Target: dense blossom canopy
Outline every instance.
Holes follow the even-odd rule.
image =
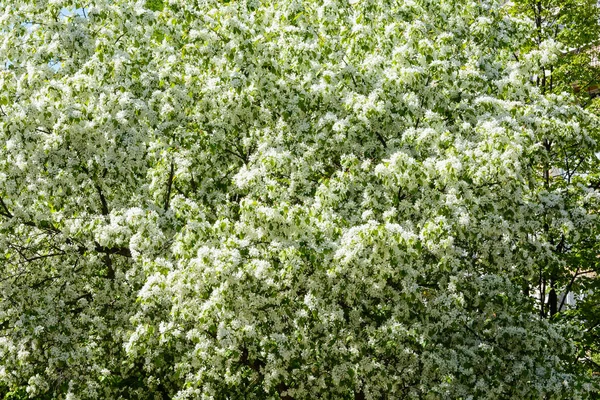
[[[552,226],[569,236],[597,224],[589,204],[597,204],[597,191],[587,188],[571,212],[562,212],[560,195],[545,190],[541,176],[548,142],[560,149],[578,145],[583,155],[594,156],[597,122],[566,95],[545,94],[529,82],[534,71],[558,55],[554,42],[528,53],[515,54],[529,22],[511,17],[500,0],[262,0],[141,2],[100,0],[74,6],[73,1],[5,1],[0,3],[0,243],[0,393],[36,398],[314,399],[473,398],[505,399],[574,398],[588,396],[594,385],[578,368],[567,326],[549,323],[534,311],[531,298],[522,294],[522,281],[534,276],[539,266],[557,262],[546,234],[547,210],[556,207]]]

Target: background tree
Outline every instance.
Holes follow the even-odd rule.
[[[600,372],[600,365],[590,357],[598,353],[600,316],[598,297],[599,250],[598,245],[599,230],[597,218],[598,206],[595,193],[600,188],[598,154],[590,154],[578,140],[571,142],[558,142],[549,137],[544,137],[540,143],[546,151],[545,159],[539,164],[539,175],[543,183],[538,194],[544,205],[539,216],[544,225],[540,234],[546,234],[554,259],[541,267],[538,274],[529,278],[529,283],[533,285],[540,297],[538,305],[541,316],[554,316],[559,313],[580,325],[583,335],[579,348],[581,356],[596,372]],[[596,1],[581,0],[571,1],[519,1],[513,4],[512,10],[516,15],[529,17],[532,22],[530,38],[521,49],[522,53],[542,52],[549,47],[555,47],[555,57],[541,60],[532,72],[532,78],[542,94],[572,93],[580,106],[598,114],[598,85],[600,81],[600,69],[598,64],[600,29],[600,9]],[[574,293],[578,300],[574,309],[565,304],[567,292]]]
[[[513,58],[528,34],[527,26],[508,15],[501,1],[329,1],[141,2],[98,0],[76,13],[64,13],[79,3],[10,1],[0,4],[0,59],[8,60],[0,74],[0,230],[1,272],[0,283],[0,381],[5,395],[56,398],[280,398],[284,399],[477,398],[591,398],[596,380],[580,365],[572,325],[545,320],[521,291],[523,278],[565,267],[550,233],[564,226],[570,243],[594,227],[589,205],[596,201],[596,189],[589,189],[588,202],[566,203],[561,226],[550,207],[555,198],[539,175],[548,161],[547,142],[564,149],[576,143],[586,166],[596,152],[597,120],[568,96],[543,93],[529,82],[533,70],[555,53],[545,48]]]
[[[598,50],[600,31],[600,9],[596,1],[590,0],[519,0],[511,3],[511,10],[515,15],[528,18],[531,22],[531,29],[528,40],[523,45],[522,52],[540,51],[549,46],[557,46],[558,54],[554,57],[540,61],[538,65],[539,71],[532,77],[538,87],[544,92],[558,93],[567,92],[580,96],[581,105],[590,105],[590,90],[600,82],[600,75],[597,65]]]

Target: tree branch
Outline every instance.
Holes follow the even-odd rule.
[[[96,247],[93,249],[97,252],[109,255],[119,255],[130,258],[132,257],[130,249],[126,247],[110,247],[100,246],[100,245],[96,243]],[[80,246],[79,250],[85,252],[86,250],[85,248],[81,247]]]
[[[94,251],[105,254],[112,255],[112,254],[119,255],[130,258],[132,257],[130,249],[126,247],[106,247],[99,244],[95,243]],[[39,224],[32,221],[20,221],[21,224],[45,231],[49,231],[56,234],[62,234],[61,230],[57,228],[48,221],[41,221]],[[5,211],[0,213],[4,217],[12,219],[15,218],[8,210],[0,196],[0,205]],[[80,254],[84,254],[87,250],[85,247],[80,245],[76,248]],[[66,236],[65,241],[68,244],[74,244],[75,240]]]
[[[561,301],[560,305],[558,308],[558,312],[560,312],[561,311],[566,299],[569,292],[576,278],[577,277],[581,266],[578,266],[569,283],[565,288],[564,294]]]
[[[29,258],[25,257],[22,253],[21,255],[25,260],[27,262],[31,262],[36,261],[42,259],[54,257],[64,255],[67,253],[61,252],[57,253],[53,253],[44,255],[40,255]]]
[[[173,182],[174,176],[174,163],[175,162],[171,161],[169,176],[167,182],[167,190],[164,203],[164,211],[167,211],[169,207],[170,200]]]
[[[379,132],[375,132],[376,135],[378,139],[385,149],[386,147],[387,149],[387,143],[385,139],[383,137]]]
[[[110,213],[109,211],[107,202],[100,185],[95,182],[94,181],[94,185],[100,198],[102,211],[102,215],[106,216]]]
[[[2,215],[8,218],[13,218],[13,215],[12,215],[4,202],[2,197],[0,195],[0,205],[4,211],[0,211],[0,215]]]
[[[242,155],[238,154],[238,153],[227,148],[224,148],[224,151],[233,155],[239,158],[246,164],[247,162],[246,158]]]

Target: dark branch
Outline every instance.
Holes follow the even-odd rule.
[[[385,139],[383,137],[379,132],[375,132],[376,135],[378,139],[385,149],[386,147],[387,149],[387,143]]]
[[[355,400],[365,400],[366,398],[364,392],[361,390],[357,392],[355,392],[354,397]]]
[[[2,215],[9,218],[13,218],[13,216],[10,212],[3,200],[1,196],[0,197],[0,206],[2,207],[3,211],[0,211],[0,215]]]
[[[125,33],[123,33],[119,36],[118,36],[114,43],[115,46],[124,35],[125,37]]]
[[[566,300],[567,296],[570,291],[573,284],[579,273],[581,266],[578,266],[576,270],[568,284],[565,288],[563,296],[560,304],[558,308],[559,313],[562,309]]]
[[[130,249],[126,247],[108,247],[102,246],[96,243],[94,249],[94,251],[105,254],[112,255],[112,254],[119,255],[130,258],[132,257]],[[54,234],[62,234],[61,230],[56,227],[50,222],[46,221],[42,221],[38,223],[31,221],[20,221],[21,224],[44,231],[53,233]],[[0,215],[1,215],[7,218],[15,218],[8,210],[1,197],[0,198],[0,205],[4,210]],[[81,254],[87,253],[87,249],[83,246],[77,246],[77,251]],[[72,238],[66,237],[65,242],[70,245],[76,243]]]
[[[22,255],[26,262],[31,262],[42,259],[48,258],[65,255],[67,253],[62,252],[58,252],[60,253],[54,253],[43,255],[33,256],[35,257],[29,258],[25,257]]]
[[[109,255],[119,255],[130,258],[132,257],[130,249],[126,247],[107,247],[96,244],[96,246],[94,250],[100,253],[106,254]],[[86,250],[85,248],[81,247],[79,249],[80,252],[85,252]]]
[[[102,210],[102,215],[106,215],[105,216],[109,215],[109,211],[107,202],[102,190],[102,189],[99,184],[95,183],[94,184],[100,198]]]
[[[191,185],[194,195],[197,191],[197,183],[195,182],[194,175],[193,173],[189,173],[191,174]]]
[[[115,280],[115,270],[113,266],[110,254],[104,254],[103,259],[103,261],[107,268],[107,278],[111,280]]]
[[[239,158],[246,164],[247,162],[246,158],[242,155],[238,153],[227,148],[223,148],[225,149],[223,150]]]
[[[164,211],[167,211],[169,207],[170,200],[173,182],[174,176],[174,163],[175,162],[171,161],[170,170],[168,179],[167,184],[167,190],[164,203]]]

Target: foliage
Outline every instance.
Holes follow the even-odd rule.
[[[595,236],[598,189],[590,186],[593,176],[571,175],[572,186],[549,186],[548,150],[576,147],[583,167],[595,165],[597,119],[566,94],[545,92],[529,81],[534,70],[557,54],[550,44],[513,56],[527,42],[528,23],[509,15],[501,2],[453,0],[267,1],[93,1],[80,13],[64,13],[72,2],[11,0],[0,4],[0,59],[8,60],[0,74],[0,252],[0,388],[37,398],[375,399],[384,398],[589,398],[597,383],[580,364],[572,324],[544,319],[521,288],[543,269],[566,271],[563,253],[556,252],[555,231],[577,244]],[[567,196],[574,186],[586,195]],[[594,257],[591,249],[572,256]]]
[[[554,45],[559,47],[560,57],[538,64],[539,71],[535,76],[536,83],[544,91],[559,93],[564,91],[576,93],[582,102],[590,102],[588,90],[593,86],[600,83],[599,70],[593,60],[597,60],[598,52],[596,46],[600,45],[600,8],[595,0],[517,0],[511,4],[511,11],[516,15],[530,18],[532,23],[530,36],[523,46],[523,51],[540,50],[543,46]]]
[[[597,240],[599,231],[597,222],[586,218],[574,217],[574,213],[598,215],[598,205],[589,201],[590,191],[600,189],[600,172],[597,158],[590,154],[576,142],[570,144],[557,142],[549,138],[544,142],[547,154],[544,165],[540,167],[544,182],[540,196],[552,196],[553,201],[544,203],[543,217],[546,225],[544,229],[558,262],[541,266],[537,275],[529,280],[543,295],[538,303],[541,315],[559,318],[564,322],[569,321],[579,327],[583,335],[577,340],[579,354],[596,373],[600,373],[600,366],[593,359],[598,352],[600,341],[598,297],[599,273]],[[545,93],[572,92],[576,97],[579,105],[598,115],[600,102],[597,94],[600,81],[600,66],[597,61],[600,32],[600,8],[595,0],[518,0],[512,6],[512,11],[517,15],[530,17],[532,21],[532,32],[522,51],[539,51],[550,43],[558,48],[558,56],[539,64],[534,77],[535,84]],[[578,300],[575,307],[567,307],[563,298],[569,292],[574,293]],[[570,228],[565,228],[565,215],[569,215],[568,220],[578,220]]]

